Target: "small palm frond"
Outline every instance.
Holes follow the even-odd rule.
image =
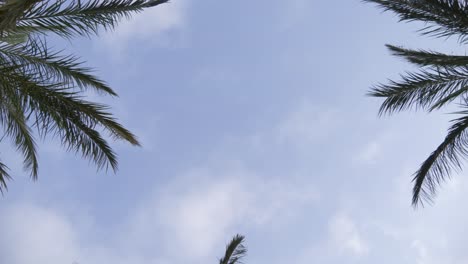
[[[466,56],[449,55],[437,52],[421,50],[413,50],[386,44],[386,47],[391,51],[394,56],[402,57],[409,62],[419,66],[427,66],[435,68],[444,67],[466,67],[468,64],[468,57]]]
[[[0,32],[2,33],[6,31],[14,30],[16,26],[18,21],[27,11],[31,9],[31,7],[43,0],[22,0],[10,1],[6,0],[1,2],[0,9]]]
[[[9,85],[2,87],[6,94],[21,102],[21,109],[25,112],[33,126],[37,128],[40,135],[44,136],[50,134],[58,136],[65,147],[69,150],[77,152],[94,162],[98,168],[108,168],[109,165],[113,170],[117,170],[117,160],[115,154],[106,141],[95,128],[101,127],[110,132],[113,137],[127,141],[134,145],[139,145],[134,135],[123,127],[107,112],[105,106],[88,102],[83,100],[74,92],[69,92],[66,86],[65,87],[61,84],[48,84],[41,80],[35,79],[24,73],[11,73],[5,76],[0,76],[0,83],[8,83]]]
[[[82,92],[90,89],[113,96],[117,95],[107,84],[92,73],[92,69],[84,66],[81,60],[72,55],[64,55],[48,48],[45,38],[49,33],[54,33],[62,37],[87,36],[97,34],[100,29],[108,30],[114,29],[117,23],[137,12],[168,2],[168,0],[91,0],[87,1],[73,0],[0,0],[0,122],[5,136],[9,137],[23,156],[25,169],[29,170],[33,179],[37,179],[38,163],[34,133],[35,129],[41,138],[50,135],[59,139],[67,150],[80,154],[96,164],[98,169],[105,168],[117,169],[117,156],[106,140],[107,135],[114,139],[126,141],[133,145],[139,146],[139,142],[133,134],[119,123],[110,112],[109,106],[83,100]],[[6,182],[10,178],[7,167],[0,161],[0,192],[6,189]],[[235,251],[231,255],[237,262],[238,256],[240,251]],[[101,133],[108,133],[105,137]]]
[[[21,31],[10,31],[6,33],[4,32],[0,37],[0,42],[2,42],[11,45],[19,45],[19,44],[27,42],[31,32]]]
[[[460,42],[465,43],[468,41],[468,4],[466,1],[450,0],[394,0],[362,0],[365,2],[374,3],[376,4],[385,11],[392,11],[398,15],[401,21],[420,21],[425,22],[429,25],[420,30],[422,34],[438,37],[448,37],[454,35],[458,35]]]
[[[117,167],[117,162],[115,154],[96,129],[94,128],[99,125],[109,131],[113,136],[127,141],[134,145],[138,145],[138,142],[133,134],[126,130],[111,118],[109,113],[104,112],[105,107],[100,105],[84,101],[77,97],[75,93],[66,92],[60,88],[56,89],[31,82],[21,87],[22,94],[29,105],[28,106],[35,115],[34,125],[38,128],[41,135],[52,134],[59,137],[68,150],[73,150],[81,153],[83,157],[91,159],[100,168],[111,166],[114,171]]]
[[[106,30],[114,29],[118,22],[124,18],[128,18],[133,14],[141,11],[145,8],[154,6],[168,2],[168,0],[164,1],[158,0],[95,0],[84,2],[76,0],[66,1],[68,0],[59,0],[57,1],[41,1],[36,4],[21,17],[18,21],[18,27],[38,31],[45,32],[49,31],[67,38],[77,35],[84,36],[97,35],[99,28],[103,28]]]
[[[379,114],[388,114],[413,108],[421,108],[428,111],[432,111],[438,109],[462,95],[468,91],[468,67],[456,67],[452,68],[448,67],[440,68],[437,70],[422,70],[418,73],[406,73],[406,75],[401,76],[402,80],[398,82],[392,81],[388,84],[382,84],[372,88],[368,95],[376,97],[383,97],[385,100],[380,107]]]
[[[468,56],[458,56],[423,50],[412,50],[390,45],[386,45],[393,55],[400,57],[420,67],[420,71],[416,73],[407,73],[401,76],[401,81],[389,81],[389,84],[379,85],[372,88],[368,95],[385,98],[380,108],[379,114],[388,114],[413,108],[421,108],[427,111],[432,111],[438,109],[458,99],[466,106],[468,102]],[[397,14],[401,21],[420,21],[425,22],[427,26],[422,29],[423,34],[439,37],[449,37],[453,35],[457,35],[461,43],[468,43],[468,1],[448,0],[362,0],[366,2],[375,3],[385,11],[391,11]],[[436,189],[450,174],[453,169],[460,170],[462,158],[468,157],[468,135],[465,131],[468,127],[468,110],[457,113],[465,116],[451,121],[452,124],[445,139],[429,157],[423,162],[413,178],[414,185],[412,202],[415,207],[425,201],[430,202],[436,193]]]
[[[14,97],[4,98],[3,97],[1,110],[6,112],[0,114],[3,116],[2,125],[5,129],[5,135],[12,137],[17,148],[17,149],[21,151],[24,157],[24,161],[25,169],[29,170],[33,179],[37,179],[38,169],[38,163],[36,151],[36,145],[30,128],[27,123],[27,120],[24,114],[21,103],[18,99],[21,99],[15,95]]]
[[[152,7],[162,4],[169,2],[169,0],[150,0],[149,2],[148,0],[145,7]]]
[[[246,255],[247,251],[247,250],[243,244],[244,240],[244,236],[238,235],[236,235],[227,246],[226,249],[224,257],[220,259],[219,264],[232,264],[241,263],[241,259]]]
[[[104,93],[115,96],[117,95],[105,82],[90,74],[92,70],[86,67],[83,67],[81,62],[75,56],[63,56],[58,52],[50,51],[47,47],[46,42],[38,38],[29,37],[28,42],[15,45],[4,43],[0,43],[0,61],[5,62],[20,66],[26,69],[29,74],[35,74],[43,77],[58,83],[73,83],[82,89],[92,88],[98,92]]]
[[[11,80],[4,80],[0,82],[0,98],[1,102],[0,109],[0,123],[4,129],[4,135],[11,137],[18,150],[21,151],[24,157],[24,164],[26,169],[30,170],[31,175],[34,179],[37,177],[38,169],[38,163],[36,151],[36,145],[30,128],[27,123],[27,119],[23,107],[23,103],[18,95],[17,90],[10,89],[11,85]],[[3,64],[0,69],[3,78],[13,73],[18,70],[18,67],[9,67]],[[0,176],[5,173],[4,171],[0,171]],[[0,179],[3,183],[5,181]]]
[[[7,180],[10,180],[11,178],[11,177],[8,172],[8,168],[4,163],[0,162],[0,193],[4,194],[3,193],[4,190],[7,190]]]
[[[437,148],[422,164],[420,168],[415,174],[413,179],[414,183],[412,204],[416,206],[424,201],[432,202],[432,198],[436,193],[436,187],[442,183],[448,176],[449,178],[452,169],[461,170],[461,157],[468,156],[468,135],[467,131],[468,125],[468,110],[458,113],[466,115],[458,119],[452,120],[452,125],[449,129],[446,137],[442,143]]]

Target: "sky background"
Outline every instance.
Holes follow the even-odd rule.
[[[385,43],[463,54],[466,50],[454,41],[417,36],[418,23],[401,24],[393,14],[383,13],[374,6],[357,0],[334,2],[301,0],[215,1],[173,0],[168,4],[154,8],[121,23],[117,31],[94,38],[52,43],[56,47],[80,55],[120,94],[119,98],[105,98],[89,93],[90,99],[111,104],[115,115],[139,137],[143,146],[139,149],[120,142],[112,144],[119,155],[119,170],[116,174],[99,172],[89,162],[64,151],[57,142],[47,140],[40,144],[40,180],[34,183],[22,169],[21,158],[9,144],[0,145],[1,158],[11,169],[15,180],[9,182],[9,190],[0,200],[0,262],[10,264],[105,264],[153,264],[217,263],[228,241],[237,233],[245,235],[249,251],[245,264],[313,263],[467,264],[468,214],[462,204],[468,190],[468,182],[462,173],[443,185],[433,206],[415,210],[411,207],[411,175],[443,138],[451,117],[449,108],[432,114],[409,112],[378,119],[379,100],[364,95],[371,86],[413,68],[399,59],[392,57],[384,47]]]

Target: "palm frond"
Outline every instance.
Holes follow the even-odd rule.
[[[402,80],[398,82],[393,80],[388,84],[381,84],[372,88],[368,95],[376,97],[386,98],[380,107],[379,114],[388,114],[413,108],[421,108],[428,111],[432,111],[440,108],[462,95],[468,91],[468,67],[464,67],[456,67],[452,68],[448,67],[440,68],[437,70],[422,70],[418,73],[407,73],[401,76]]]
[[[148,0],[145,7],[150,8],[148,7],[152,7],[162,4],[169,2],[169,0],[150,0],[149,2]]]
[[[421,50],[413,50],[386,44],[386,46],[392,53],[392,55],[404,58],[404,59],[413,64],[420,66],[429,66],[437,69],[440,67],[466,67],[468,64],[468,57],[466,56],[449,55],[437,52]]]
[[[67,150],[77,153],[95,163],[99,169],[103,168],[117,170],[117,156],[101,133],[107,133],[112,138],[126,141],[133,145],[139,146],[139,142],[133,134],[119,123],[111,113],[108,106],[84,100],[81,92],[91,89],[106,94],[116,96],[115,92],[103,81],[92,74],[92,70],[84,65],[77,57],[50,50],[44,38],[51,32],[67,38],[75,36],[89,36],[97,33],[101,29],[107,30],[114,29],[117,23],[137,12],[168,2],[168,0],[94,0],[88,1],[70,0],[0,0],[0,124],[4,131],[4,135],[9,137],[23,156],[25,169],[29,170],[33,179],[37,179],[38,169],[38,162],[33,132],[34,128],[42,139],[50,135],[59,139]],[[7,166],[0,162],[0,192],[6,189],[7,181],[10,177]],[[238,249],[231,252],[232,264],[243,254],[242,245],[238,245]]]
[[[97,35],[99,28],[110,30],[114,29],[117,24],[121,19],[128,18],[133,14],[141,11],[145,8],[156,6],[168,2],[168,0],[94,0],[85,2],[74,0],[69,1],[65,0],[60,0],[56,1],[41,1],[35,5],[18,20],[18,26],[23,27],[40,29],[40,31],[49,31],[67,38],[77,35],[84,36]]]
[[[134,135],[120,125],[106,110],[105,106],[88,102],[80,99],[76,92],[69,92],[67,88],[60,84],[48,84],[41,80],[37,80],[24,74],[14,74],[16,73],[5,76],[0,76],[2,84],[7,80],[10,85],[3,89],[16,89],[22,103],[22,108],[35,120],[31,121],[38,130],[40,135],[46,135],[50,134],[58,136],[65,147],[69,150],[81,153],[82,156],[89,159],[95,163],[98,168],[107,168],[109,165],[113,170],[117,170],[117,160],[115,154],[106,141],[95,128],[100,126],[111,133],[113,137],[125,140],[134,145],[139,144]]]
[[[420,168],[415,174],[413,179],[414,183],[412,204],[416,206],[424,201],[432,202],[432,198],[436,193],[436,189],[446,178],[450,176],[452,169],[460,170],[462,159],[468,155],[468,135],[467,131],[468,125],[468,111],[463,111],[458,113],[466,116],[452,120],[452,124],[445,139],[436,149],[422,164]]]
[[[8,172],[8,168],[4,163],[0,162],[0,192],[2,195],[4,191],[8,189],[7,184],[7,180],[10,180],[11,178],[11,177]]]
[[[0,42],[5,43],[11,45],[19,45],[19,44],[27,42],[30,35],[30,32],[22,31],[15,31],[17,30],[13,31],[3,32],[4,33],[0,35]]]
[[[0,5],[0,33],[11,30],[15,28],[18,21],[28,10],[37,3],[43,0],[17,0],[13,1],[9,0],[4,0]]]
[[[29,127],[20,102],[18,102],[19,97],[15,96],[12,98],[3,98],[2,102],[1,113],[4,118],[2,118],[2,124],[5,129],[5,134],[13,138],[17,149],[21,151],[24,157],[24,161],[25,169],[30,170],[32,179],[36,179],[38,174],[38,163],[36,151],[36,145],[30,127]]]
[[[4,135],[11,137],[18,150],[21,151],[24,157],[24,164],[26,169],[30,170],[33,179],[37,179],[38,168],[38,164],[35,141],[30,128],[27,123],[28,119],[25,115],[25,113],[21,99],[18,95],[18,90],[10,89],[12,84],[9,80],[7,81],[0,82],[0,123],[4,129]],[[17,71],[19,67],[13,66],[8,66],[4,64],[0,66],[0,72],[2,72],[2,77],[5,77]]]
[[[101,93],[109,94],[115,96],[117,95],[106,83],[91,74],[92,70],[86,67],[83,67],[81,62],[75,56],[64,56],[57,52],[50,51],[45,42],[38,38],[30,38],[28,42],[15,45],[4,43],[0,43],[0,61],[7,62],[16,65],[21,66],[27,70],[29,74],[36,74],[48,79],[52,79],[56,82],[69,83],[75,83],[79,88],[84,89],[91,88]]]
[[[244,236],[238,235],[236,235],[230,242],[227,246],[226,249],[224,257],[220,259],[219,263],[222,264],[232,264],[241,263],[241,259],[246,255],[247,251],[247,250],[243,244],[244,240]]]
[[[421,31],[422,34],[438,37],[449,37],[454,35],[458,35],[459,41],[465,43],[468,41],[468,4],[466,1],[450,0],[364,0],[362,1],[376,4],[385,11],[391,11],[397,14],[401,21],[420,21],[428,23]]]
[[[385,98],[380,108],[379,114],[389,114],[399,111],[415,108],[421,108],[428,111],[436,110],[458,99],[466,106],[468,102],[468,56],[449,55],[432,51],[407,49],[391,45],[387,45],[392,54],[420,67],[420,71],[415,73],[410,72],[402,75],[400,81],[389,80],[389,84],[381,84],[372,88],[368,95]],[[458,36],[460,43],[468,43],[468,1],[450,0],[363,0],[364,2],[375,3],[385,11],[391,11],[397,14],[401,21],[420,21],[427,24],[420,32],[424,35],[429,35],[437,37],[443,37]],[[460,170],[462,160],[468,156],[468,136],[465,131],[468,127],[468,110],[457,113],[464,116],[453,120],[444,140],[421,165],[419,169],[414,175],[414,181],[412,202],[414,206],[432,201],[438,186],[449,177],[452,170]]]
[[[62,143],[69,151],[73,151],[81,153],[83,157],[90,159],[97,165],[98,169],[110,166],[113,170],[117,170],[117,160],[115,154],[106,141],[95,128],[100,125],[107,129],[117,137],[124,139],[135,145],[139,144],[134,136],[129,132],[126,134],[117,134],[121,126],[117,123],[117,128],[99,122],[97,119],[107,119],[106,115],[102,111],[102,106],[84,101],[79,98],[73,93],[47,87],[32,83],[28,85],[24,85],[21,89],[22,94],[27,97],[30,109],[34,111],[36,119],[34,123],[43,135],[50,134],[57,135],[60,139]]]

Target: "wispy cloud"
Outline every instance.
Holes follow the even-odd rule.
[[[1,211],[0,230],[3,234],[0,240],[2,260],[9,260],[9,263],[31,264],[36,262],[58,264],[74,262],[92,264],[110,262],[119,264],[162,263],[168,260],[172,263],[185,263],[189,261],[215,260],[222,250],[227,239],[241,230],[256,228],[272,228],[275,224],[287,222],[305,206],[309,206],[317,201],[317,194],[311,194],[311,188],[306,188],[303,183],[294,184],[284,180],[267,178],[245,169],[206,164],[204,168],[191,170],[156,188],[152,196],[129,210],[127,219],[116,220],[113,224],[121,227],[108,239],[103,238],[97,239],[88,235],[101,233],[98,226],[86,227],[90,230],[83,230],[81,226],[74,225],[72,219],[59,209],[48,209],[30,202],[26,205],[15,204]]]
[[[368,254],[370,249],[368,243],[364,239],[355,223],[348,215],[344,214],[336,214],[331,220],[329,226],[330,238],[333,244],[338,250],[338,252],[351,254],[357,256],[363,256]]]
[[[148,45],[155,45],[170,42],[186,25],[186,19],[188,4],[188,0],[176,0],[145,10],[141,13],[135,14],[128,20],[122,20],[114,31],[108,33],[101,39],[106,48],[115,52],[124,52],[130,43],[136,43]],[[136,48],[136,45],[131,46]]]
[[[1,210],[0,228],[2,235],[0,241],[0,254],[2,263],[31,264],[32,263],[46,263],[55,264],[70,263],[75,260],[79,255],[75,231],[69,220],[62,214],[54,210],[39,207],[31,205],[24,205],[11,206]]]
[[[303,164],[303,170],[293,170],[274,175],[275,169],[282,166],[276,156],[269,156],[270,152],[281,152],[285,145],[292,144],[296,146],[315,144],[329,138],[332,131],[343,124],[336,111],[322,110],[308,103],[295,105],[279,120],[253,134],[259,146],[249,148],[253,138],[245,135],[236,141],[236,148],[221,144],[212,156],[202,157],[200,164],[183,169],[155,185],[151,193],[145,196],[127,211],[128,217],[110,220],[116,226],[111,237],[92,237],[101,233],[102,226],[91,225],[85,230],[68,214],[59,208],[44,208],[31,200],[27,205],[16,204],[0,209],[0,255],[10,263],[31,264],[39,261],[52,264],[77,262],[81,264],[113,263],[117,264],[178,263],[205,263],[215,260],[222,251],[227,240],[235,233],[254,232],[274,233],[281,241],[295,240],[299,233],[287,234],[292,228],[279,231],[286,226],[296,227],[298,222],[311,219],[305,226],[297,226],[304,234],[299,245],[288,253],[292,256],[305,252],[296,263],[310,263],[311,259],[324,263],[340,263],[347,259],[368,263],[380,254],[394,262],[403,260],[414,263],[454,263],[453,258],[466,259],[466,254],[456,246],[456,242],[462,240],[466,232],[455,228],[466,222],[468,215],[461,213],[453,202],[462,198],[468,187],[465,180],[456,180],[444,188],[445,197],[437,202],[445,208],[436,214],[429,209],[415,216],[408,203],[409,192],[408,181],[403,184],[397,179],[394,186],[387,186],[388,192],[368,196],[368,200],[357,200],[358,206],[335,212],[341,201],[335,197],[340,183],[333,182],[334,189],[318,189],[317,179],[309,176],[315,172],[316,164]],[[369,153],[364,160],[373,160],[376,154],[372,139],[362,150]],[[391,246],[401,253],[401,257],[393,256],[386,250]],[[253,155],[256,162],[251,162],[248,151],[258,152],[257,148],[262,149],[259,156]],[[341,197],[353,199],[352,194],[340,192]],[[348,165],[344,165],[331,173],[345,171]],[[394,197],[403,197],[404,203],[397,202]],[[256,163],[267,163],[268,170]],[[379,201],[379,208],[372,207],[375,201]],[[355,147],[352,143],[343,147]],[[406,170],[403,179],[408,180]],[[313,231],[324,230],[323,234]],[[23,254],[26,247],[29,254]],[[306,154],[312,156],[310,150]],[[357,175],[347,175],[351,178]]]
[[[158,235],[165,239],[165,252],[170,255],[171,259],[177,259],[182,257],[186,260],[206,257],[218,253],[219,246],[225,243],[226,238],[242,229],[249,227],[264,228],[281,221],[286,221],[291,214],[285,214],[286,209],[292,209],[312,204],[316,201],[318,195],[310,195],[311,190],[276,180],[269,180],[245,169],[233,168],[226,167],[220,170],[214,169],[210,166],[206,168],[192,170],[157,191],[155,196],[142,205],[137,214],[137,218],[133,220],[134,231],[139,238],[149,233],[147,227],[155,223],[160,225],[161,231]],[[303,189],[302,193],[297,190]]]

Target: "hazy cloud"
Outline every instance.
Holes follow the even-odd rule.
[[[118,52],[124,52],[128,45],[135,42],[144,43],[147,45],[151,45],[160,44],[164,42],[170,41],[170,35],[182,30],[186,24],[186,15],[188,4],[188,0],[176,0],[145,10],[141,13],[134,15],[130,19],[121,21],[115,30],[106,34],[101,41],[109,49]]]
[[[329,228],[330,236],[332,242],[337,248],[339,252],[344,253],[349,253],[353,255],[360,256],[367,255],[369,252],[369,247],[367,243],[363,238],[358,228],[352,219],[348,215],[344,214],[336,214],[331,220],[329,224]]]

